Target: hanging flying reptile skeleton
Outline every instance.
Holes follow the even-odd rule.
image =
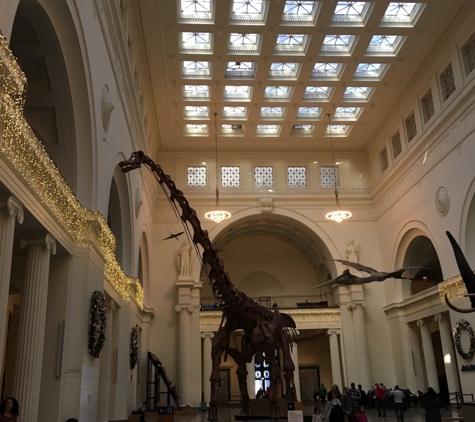
[[[327,330],[316,330],[302,334],[297,334],[295,322],[288,314],[280,313],[275,302],[272,311],[258,304],[235,287],[209,238],[207,231],[201,228],[201,224],[196,212],[189,204],[183,193],[177,189],[171,177],[165,174],[161,167],[141,151],[133,152],[129,159],[119,163],[121,170],[125,173],[143,166],[149,170],[158,182],[178,218],[182,221],[186,234],[193,244],[202,266],[206,268],[216,302],[222,310],[222,319],[217,335],[217,341],[212,350],[211,394],[208,411],[208,421],[217,421],[218,390],[221,384],[219,369],[223,352],[225,362],[229,354],[237,364],[237,374],[242,401],[241,414],[249,414],[250,401],[246,379],[248,374],[246,366],[256,355],[256,362],[262,361],[264,357],[269,366],[270,374],[269,401],[269,418],[276,419],[280,416],[277,403],[278,393],[281,382],[281,370],[278,363],[281,355],[283,362],[282,369],[286,383],[287,402],[297,401],[294,379],[295,367],[291,358],[291,348],[293,343],[307,340],[325,334]],[[241,350],[229,347],[231,332],[242,329]],[[200,246],[202,250],[202,258],[200,251]]]

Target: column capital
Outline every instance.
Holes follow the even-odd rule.
[[[365,301],[349,301],[347,305],[347,309],[351,310],[350,311],[354,310],[359,306],[361,306],[361,308],[366,308],[367,306]]]
[[[188,311],[190,314],[193,313],[194,309],[192,305],[176,305],[175,307],[175,311],[179,313],[179,312],[184,311]]]
[[[417,325],[418,327],[422,327],[424,325],[424,321],[423,319],[419,319],[418,321],[417,319]]]
[[[22,250],[29,246],[38,245],[42,245],[54,255],[56,254],[56,241],[52,235],[48,233],[46,236],[41,236],[31,239],[22,238],[20,242],[20,246]]]
[[[331,336],[332,335],[340,335],[341,331],[340,329],[328,329],[327,331],[327,335]]]
[[[24,218],[24,211],[22,203],[18,199],[13,196],[8,197],[0,198],[0,208],[5,208],[9,215],[17,219],[18,223],[22,225]]]
[[[439,314],[434,315],[434,321],[438,322],[438,323],[442,322],[443,318],[444,319],[442,315],[442,314],[439,313]]]
[[[209,337],[210,339],[214,338],[214,332],[202,332],[201,334],[201,338],[205,339],[205,338]]]

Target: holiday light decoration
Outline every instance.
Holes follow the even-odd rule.
[[[95,246],[105,260],[104,276],[125,301],[133,300],[139,308],[143,310],[143,290],[139,280],[127,276],[117,262],[115,256],[116,244],[115,237],[108,226],[104,217],[100,212],[87,210],[80,203],[23,116],[23,109],[25,101],[26,78],[8,47],[5,38],[0,36],[0,130],[3,122],[3,141],[0,137],[0,153],[15,174],[22,178],[24,183],[50,213],[55,220],[73,241],[82,246]]]
[[[88,353],[91,358],[99,358],[100,353],[105,343],[106,318],[105,295],[100,291],[95,291],[92,296],[89,319],[88,342]]]

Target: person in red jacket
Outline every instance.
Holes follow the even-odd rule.
[[[385,395],[385,392],[381,385],[377,383],[375,385],[376,406],[376,407],[378,411],[378,417],[382,417],[380,416],[386,417]]]
[[[367,415],[366,417],[365,411],[365,407],[361,405],[359,408],[358,412],[356,415],[356,421],[359,422],[368,422]]]

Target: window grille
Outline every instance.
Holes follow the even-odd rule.
[[[237,166],[224,166],[226,167],[221,167],[221,186],[224,187],[240,187],[240,168]]]
[[[441,80],[443,85],[443,89],[445,94],[445,100],[447,100],[452,94],[456,89],[455,85],[455,81],[452,67],[451,63],[444,71],[441,75]]]
[[[384,173],[389,166],[388,156],[387,149],[385,146],[382,151],[381,149],[380,155],[381,165],[382,172]]]
[[[429,91],[429,92],[422,100],[423,109],[424,111],[425,121],[427,121],[431,119],[435,112],[434,109],[433,97],[431,91]]]
[[[321,186],[324,187],[340,187],[339,170],[338,166],[322,166],[320,168],[321,182]]]
[[[291,187],[305,187],[307,186],[306,175],[306,167],[302,166],[295,167],[289,166],[288,169],[288,186]]]
[[[412,141],[412,140],[417,134],[417,128],[414,114],[410,114],[412,115],[406,119],[406,125],[408,140],[408,142]]]
[[[193,167],[189,166],[188,169],[188,187],[205,187],[206,185],[206,167],[204,166]]]
[[[399,131],[397,131],[395,135],[394,134],[392,138],[393,156],[395,160],[402,152],[402,146],[401,139]]]
[[[267,167],[255,167],[254,171],[255,187],[260,188],[269,188],[274,186],[273,179],[273,167],[269,166],[265,166]]]
[[[464,49],[466,54],[468,65],[469,74],[472,70],[474,70],[475,68],[475,39],[474,39],[465,46]]]

